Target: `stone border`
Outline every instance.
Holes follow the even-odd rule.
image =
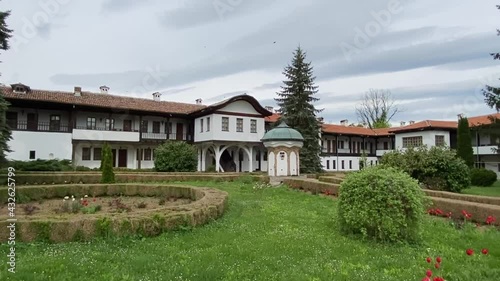
[[[154,236],[166,231],[187,227],[192,227],[204,224],[222,216],[227,206],[227,193],[216,189],[174,185],[136,184],[87,185],[38,186],[17,188],[17,193],[21,193],[33,200],[60,198],[68,195],[111,196],[115,195],[136,196],[173,196],[177,198],[189,198],[196,201],[186,205],[161,207],[151,210],[145,210],[141,212],[112,214],[86,214],[84,219],[71,219],[53,218],[44,220],[35,216],[31,219],[19,219],[16,223],[16,241],[31,242],[35,241],[54,242],[86,241],[96,237],[122,236],[138,234],[145,236]],[[5,243],[9,236],[9,231],[1,231],[0,236],[0,242]],[[6,229],[9,223],[4,220],[0,222],[0,228]]]

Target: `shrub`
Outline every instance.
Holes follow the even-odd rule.
[[[493,171],[482,168],[475,168],[471,169],[471,184],[475,186],[484,186],[484,187],[493,185],[496,182],[497,178],[497,174]]]
[[[340,193],[338,207],[338,222],[342,232],[352,234],[361,234],[368,238],[381,241],[391,242],[404,241],[411,242],[420,240],[422,222],[424,214],[424,194],[417,181],[402,171],[392,168],[368,167],[358,172],[349,174],[340,186]]]
[[[197,151],[194,146],[185,142],[175,141],[170,140],[159,146],[156,150],[156,156],[154,160],[155,168],[156,171],[167,172],[192,172],[197,170],[198,159],[197,158]]]
[[[60,160],[56,159],[48,160],[36,159],[38,160],[26,161],[10,161],[8,164],[9,167],[13,167],[17,171],[69,171],[73,170],[73,168],[70,160]]]
[[[113,170],[113,163],[112,159],[113,155],[111,149],[109,145],[105,144],[102,149],[101,165],[102,171],[101,183],[115,183],[115,176]]]
[[[457,157],[455,151],[451,150],[446,147],[433,147],[429,149],[424,146],[417,148],[408,148],[404,151],[395,151],[384,154],[380,162],[382,165],[399,169],[407,173],[430,189],[454,192],[458,192],[470,186],[470,170],[463,160]]]

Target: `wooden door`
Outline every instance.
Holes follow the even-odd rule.
[[[132,120],[124,120],[123,123],[123,131],[132,131]]]
[[[27,130],[34,131],[36,131],[38,128],[38,121],[37,114],[33,113],[28,113],[27,116]]]
[[[112,149],[112,159],[113,157],[112,162],[112,166],[115,167],[116,167],[116,153],[117,155],[116,149]]]
[[[176,139],[179,140],[183,140],[183,124],[181,123],[177,123],[176,126]]]
[[[118,167],[127,167],[127,150],[125,149],[119,149],[118,154]]]

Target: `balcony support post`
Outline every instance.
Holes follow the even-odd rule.
[[[139,142],[142,142],[142,115],[140,115],[139,118]]]

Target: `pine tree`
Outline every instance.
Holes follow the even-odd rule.
[[[8,145],[8,141],[12,139],[11,135],[11,131],[8,125],[7,126],[6,113],[7,109],[10,104],[6,101],[0,93],[0,164],[4,164],[6,161],[6,152],[11,152]],[[0,11],[0,50],[8,50],[9,48],[8,40],[11,36],[12,30],[8,29],[6,22],[6,18],[10,15],[10,11],[4,12]]]
[[[458,129],[457,136],[458,134],[457,147],[457,156],[463,159],[469,167],[473,167],[474,164],[473,151],[471,140],[471,134],[467,117],[461,117],[458,122]]]
[[[101,183],[115,183],[115,176],[113,170],[112,159],[113,155],[110,147],[108,144],[104,144],[101,154],[101,166],[102,172]]]
[[[279,108],[280,118],[277,123],[278,124],[282,121],[286,122],[289,126],[299,131],[304,136],[304,144],[300,153],[300,169],[302,173],[309,173],[320,172],[322,168],[319,155],[321,151],[320,142],[320,125],[315,114],[322,112],[314,107],[313,103],[320,99],[313,96],[318,92],[318,87],[314,85],[313,67],[310,62],[305,62],[306,55],[299,46],[293,54],[294,57],[291,64],[286,67],[283,72],[287,80],[283,81],[284,86],[281,86],[281,91],[277,93],[278,97],[275,99]]]

